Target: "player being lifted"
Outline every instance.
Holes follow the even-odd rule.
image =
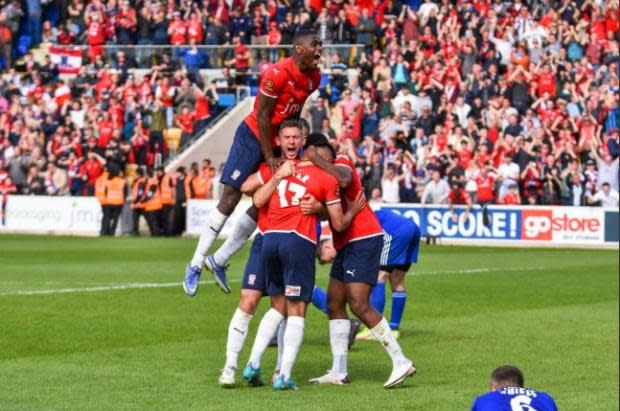
[[[217,206],[207,217],[206,227],[201,235],[191,262],[187,266],[183,285],[185,292],[192,297],[196,294],[203,263],[213,272],[215,281],[224,292],[230,293],[226,278],[225,261],[217,261],[213,256],[206,258],[210,248],[227,219],[231,215],[241,198],[241,186],[246,179],[258,169],[259,164],[264,162],[274,171],[282,160],[275,157],[273,150],[278,127],[283,120],[299,117],[302,108],[308,96],[319,87],[320,73],[317,68],[322,52],[322,42],[314,31],[300,30],[295,36],[293,42],[293,56],[283,59],[269,67],[262,76],[258,94],[252,112],[237,128],[232,146],[222,174],[221,181],[224,185],[224,190]],[[238,228],[231,233],[243,244],[256,228],[258,210],[252,206],[238,221]],[[235,242],[231,240],[231,246],[236,246]]]
[[[243,276],[240,302],[230,323],[226,348],[226,363],[219,380],[220,386],[225,387],[233,387],[235,383],[235,373],[238,363],[238,356],[246,339],[250,321],[262,297],[266,292],[266,276],[262,266],[261,252],[264,233],[267,227],[267,215],[268,205],[259,208],[258,217],[258,232],[254,238]],[[281,123],[276,143],[281,150],[283,158],[287,160],[296,160],[304,142],[298,120],[286,120]],[[271,171],[268,164],[264,163],[259,166],[258,171],[250,176],[240,188],[244,194],[251,195],[271,177]],[[259,326],[257,336],[262,336],[269,333],[273,323],[280,323],[284,316],[272,307],[263,317]],[[258,370],[260,361],[265,348],[269,342],[257,337],[249,361]],[[262,386],[262,381],[255,380],[250,382]]]
[[[375,339],[379,341],[391,358],[393,366],[391,374],[383,386],[389,389],[401,383],[416,371],[414,364],[403,353],[386,319],[371,306],[370,293],[376,283],[382,253],[386,253],[383,242],[383,231],[372,209],[367,205],[354,217],[349,228],[341,232],[332,228],[334,246],[338,252],[331,269],[328,290],[328,306],[330,341],[333,358],[332,368],[326,375],[309,380],[314,383],[343,384],[349,382],[347,364],[350,324],[346,310],[347,303],[353,312],[369,329]],[[345,155],[339,155],[333,163],[318,155],[314,149],[310,148],[303,155],[319,167],[335,177],[344,191],[346,199],[353,200],[363,191],[360,179],[351,160]]]
[[[312,196],[325,206],[332,228],[336,231],[345,230],[353,220],[355,211],[353,207],[343,214],[338,183],[335,178],[308,161],[308,157],[304,154],[298,163],[287,160],[269,180],[256,191],[253,197],[255,205],[260,208],[268,203],[267,219],[268,223],[263,239],[262,249],[263,269],[267,276],[267,292],[272,301],[272,308],[282,315],[279,321],[273,321],[269,330],[259,328],[256,340],[263,341],[262,353],[285,316],[287,322],[283,337],[282,360],[280,371],[273,384],[274,389],[279,390],[298,389],[291,377],[291,372],[303,339],[306,309],[311,299],[315,281],[315,266],[314,262],[317,238],[316,225],[319,217],[315,214],[305,215],[301,213],[300,206],[301,200],[307,196]],[[313,152],[320,156],[333,157],[335,153],[325,138],[315,140],[312,135],[308,137],[307,147],[313,147]],[[252,360],[244,372],[244,377],[251,381],[260,381],[260,370]]]

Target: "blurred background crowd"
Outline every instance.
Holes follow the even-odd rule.
[[[310,99],[301,115],[355,160],[369,198],[389,202],[572,205],[598,205],[618,207],[619,171],[619,3],[600,0],[503,1],[363,0],[272,0],[247,2],[220,0],[0,0],[0,194],[95,195],[96,182],[104,171],[128,177],[128,193],[141,173],[162,180],[165,173],[153,172],[203,131],[228,104],[222,98],[244,87],[254,94],[265,66],[288,54],[293,34],[301,28],[315,28],[325,43],[320,91]],[[166,184],[181,185],[174,196],[216,198],[219,164],[204,163],[170,173]],[[208,69],[218,69],[216,76],[204,76]]]

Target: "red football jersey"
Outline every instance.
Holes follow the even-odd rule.
[[[495,178],[489,174],[484,179],[481,175],[476,178],[477,188],[478,186],[477,192],[477,196],[479,201],[487,202],[488,201],[494,201],[495,197],[494,191],[495,185]]]
[[[264,233],[267,229],[268,225],[268,209],[269,211],[268,203],[259,209],[257,223],[257,227],[260,233]],[[259,167],[257,174],[259,180],[261,184],[265,184],[272,176],[272,172],[270,167],[266,163],[262,163]]]
[[[336,178],[314,165],[310,164],[297,167],[295,174],[281,181],[268,204],[268,220],[266,232],[291,232],[314,243],[317,243],[317,228],[318,215],[314,214],[308,215],[302,215],[300,208],[301,199],[308,194],[312,195],[320,202],[327,205],[341,202],[339,186]]]
[[[320,81],[320,74],[319,70],[314,70],[310,72],[300,72],[293,59],[289,57],[281,60],[268,67],[262,75],[259,88],[259,92],[269,97],[277,99],[273,114],[271,119],[272,129],[272,144],[275,148],[275,137],[277,134],[280,123],[287,119],[298,117],[309,95],[313,93],[319,87]],[[256,97],[253,110],[245,119],[246,123],[253,132],[258,139],[259,137],[257,114],[258,112],[258,99]]]
[[[373,211],[367,203],[363,209],[354,217],[349,227],[340,233],[332,229],[334,246],[338,251],[351,242],[380,235],[383,235],[383,231]],[[346,199],[352,202],[363,189],[359,176],[351,160],[347,155],[339,154],[334,163],[339,166],[348,167],[352,173],[352,178],[351,183],[345,192]],[[346,205],[343,203],[343,212],[346,212]]]
[[[448,197],[451,203],[451,204],[458,205],[466,205],[470,198],[469,194],[462,188],[461,187],[458,191],[450,190],[449,195]]]

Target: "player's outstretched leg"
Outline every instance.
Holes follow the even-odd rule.
[[[207,218],[206,228],[201,235],[193,257],[190,263],[187,267],[183,284],[184,289],[187,295],[193,296],[197,293],[202,267],[210,247],[217,237],[229,216],[232,214],[241,197],[241,192],[231,186],[225,185],[223,193],[217,207],[210,212]],[[218,281],[216,277],[217,284],[224,290],[229,293],[230,291],[225,279]]]
[[[401,348],[392,332],[386,319],[379,314],[370,304],[369,298],[372,286],[364,283],[350,283],[346,285],[347,297],[348,302],[351,309],[370,330],[374,338],[379,341],[390,357],[392,361],[393,367],[391,375],[385,383],[383,388],[391,388],[403,382],[406,378],[415,373],[416,369],[412,361],[407,358],[403,353]]]
[[[212,272],[217,285],[225,292],[229,294],[230,290],[226,283],[226,277],[227,263],[230,257],[239,251],[243,247],[255,230],[257,225],[258,211],[253,205],[240,216],[231,233],[219,249],[212,255],[206,257],[204,264],[208,270]]]

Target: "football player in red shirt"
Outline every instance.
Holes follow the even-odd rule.
[[[266,162],[270,168],[275,169],[280,163],[280,159],[275,157],[273,150],[278,127],[285,119],[298,118],[307,97],[319,87],[320,73],[317,68],[322,52],[322,41],[314,31],[300,30],[295,36],[293,43],[294,52],[292,57],[285,58],[269,67],[261,77],[258,95],[252,112],[238,127],[220,180],[225,186],[217,207],[208,215],[205,230],[201,235],[193,257],[186,270],[183,286],[186,293],[191,297],[196,294],[202,267],[204,263],[213,273],[216,282],[224,292],[231,293],[227,283],[225,267],[212,258],[206,258],[210,247],[241,198],[241,185],[251,174],[255,173],[261,163]],[[241,241],[245,242],[247,238],[256,229],[257,210],[254,206],[237,223],[243,226]]]
[[[370,294],[377,281],[380,264],[389,247],[389,242],[384,243],[384,235],[383,230],[370,206],[366,203],[364,208],[354,216],[350,226],[344,231],[332,228],[334,246],[338,253],[332,265],[328,290],[328,313],[330,320],[330,341],[333,357],[333,367],[326,375],[309,380],[314,383],[344,384],[349,382],[347,366],[349,335],[351,324],[347,316],[346,307],[347,302],[353,312],[370,330],[375,339],[379,341],[391,358],[393,363],[392,373],[383,386],[388,389],[399,384],[416,371],[414,364],[403,353],[386,319],[371,306]],[[327,161],[310,148],[303,154],[319,167],[335,177],[343,191],[347,201],[353,201],[364,191],[360,178],[351,159],[343,154],[337,156],[334,163]]]
[[[250,321],[256,310],[261,298],[267,292],[266,275],[262,265],[261,252],[264,234],[267,229],[267,221],[268,205],[259,208],[257,224],[259,231],[254,238],[244,272],[240,299],[238,307],[230,322],[226,350],[226,363],[219,379],[220,386],[228,388],[235,386],[235,373],[238,363],[238,357],[247,336]],[[295,160],[302,147],[304,140],[298,123],[292,125],[288,119],[281,124],[279,132],[276,138],[276,144],[282,151],[284,159]],[[271,178],[271,168],[264,162],[259,167],[257,172],[248,177],[241,187],[243,193],[251,196],[262,185]],[[260,369],[260,359],[269,342],[256,338],[249,363],[255,369]],[[269,328],[273,322],[281,323],[283,316],[272,307],[264,316],[259,326],[258,334],[263,334],[263,329]],[[262,385],[258,374],[250,382],[251,384]]]

